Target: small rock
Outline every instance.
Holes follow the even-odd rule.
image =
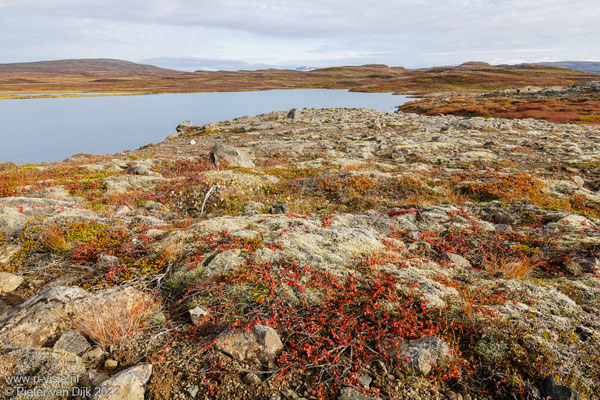
[[[20,251],[21,247],[21,246],[9,244],[4,245],[0,246],[0,265],[2,265],[8,263],[13,256]]]
[[[0,272],[0,295],[4,295],[12,292],[18,288],[24,280],[23,277],[15,275],[11,273],[4,272]]]
[[[459,255],[451,253],[444,253],[443,256],[445,258],[456,265],[460,267],[467,268],[471,268],[472,266],[470,262],[465,258]]]
[[[299,118],[301,114],[297,108],[294,108],[290,110],[287,115],[287,118],[294,119]]]
[[[446,391],[446,395],[448,399],[449,400],[463,400],[463,396],[461,394],[450,391],[448,391],[447,393]]]
[[[111,371],[116,369],[118,365],[118,362],[115,360],[111,359],[107,359],[104,364],[104,368],[108,371]]]
[[[338,399],[339,400],[372,400],[374,399],[354,388],[348,387],[341,389]]]
[[[5,303],[4,301],[0,300],[0,318],[5,314],[11,310],[12,310],[12,307]]]
[[[123,216],[131,214],[133,211],[133,209],[126,205],[121,205],[115,212],[115,216]]]
[[[195,385],[190,385],[192,386],[187,387],[186,391],[192,398],[196,398],[197,395],[199,391],[199,387]]]
[[[177,125],[176,130],[178,132],[183,132],[193,127],[193,125],[192,121],[188,120],[184,120],[186,121],[183,121]]]
[[[94,369],[88,371],[81,377],[80,382],[81,385],[90,388],[94,388],[98,386],[103,382],[109,378],[109,376],[105,374]]]
[[[85,337],[78,332],[73,330],[70,330],[63,334],[55,344],[53,348],[56,350],[61,350],[69,352],[76,355],[80,355],[91,347]]]
[[[404,360],[408,359],[408,365],[417,375],[427,375],[431,370],[435,366],[441,361],[450,357],[450,349],[446,343],[437,337],[430,336],[421,339],[413,340],[389,351],[389,355],[399,360]]]
[[[358,381],[364,388],[368,389],[373,379],[368,375],[367,374],[363,374],[358,379]]]
[[[99,387],[110,389],[104,393],[101,389],[97,395],[92,398],[95,400],[143,400],[145,392],[145,385],[148,381],[152,373],[152,364],[139,364],[123,371],[115,375],[102,383]]]
[[[193,324],[197,324],[200,323],[205,316],[209,315],[209,312],[205,309],[201,307],[196,307],[188,311]]]
[[[543,398],[548,398],[548,397],[552,400],[582,400],[582,398],[578,391],[574,389],[556,384],[554,377],[550,375],[545,378],[541,383],[540,388],[541,394]]]
[[[27,218],[20,210],[15,207],[10,207],[4,206],[0,208],[0,232],[6,233],[10,235],[18,233],[22,231],[26,227],[27,223]]]
[[[98,346],[89,350],[82,355],[82,358],[84,362],[93,364],[94,363],[98,362],[104,355],[105,354],[103,349],[99,346]]]
[[[284,204],[277,204],[271,206],[269,212],[271,214],[288,214],[289,212],[289,206],[288,206]]]
[[[226,164],[233,167],[253,168],[256,166],[248,154],[244,151],[229,145],[221,144],[216,144],[210,151],[209,157],[211,162],[216,165]]]
[[[98,267],[103,267],[111,269],[120,265],[120,261],[118,257],[109,255],[101,255],[96,262]]]
[[[283,348],[283,344],[278,334],[273,328],[262,325],[254,325],[248,333],[237,331],[231,331],[221,334],[217,339],[215,345],[216,349],[223,352],[240,361],[258,359],[267,360],[278,354]]]
[[[262,382],[261,378],[255,373],[251,372],[249,373],[247,373],[243,378],[243,382],[249,385],[257,385],[261,383],[263,383]]]
[[[586,184],[585,183],[584,179],[580,176],[572,176],[571,179],[577,186],[582,187]]]
[[[260,214],[264,212],[265,206],[264,204],[257,202],[250,202],[245,206],[242,214],[245,216],[251,216]]]

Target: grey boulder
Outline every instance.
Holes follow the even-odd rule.
[[[215,144],[210,151],[209,157],[211,162],[216,165],[226,164],[233,167],[254,168],[255,164],[246,152],[233,146],[222,144]]]

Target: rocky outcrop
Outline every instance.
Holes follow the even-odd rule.
[[[484,94],[483,97],[506,96],[511,96],[523,98],[537,98],[560,97],[575,97],[585,95],[593,95],[600,96],[600,81],[589,81],[566,87],[554,86],[556,87],[527,87],[512,89],[507,89],[495,92]]]

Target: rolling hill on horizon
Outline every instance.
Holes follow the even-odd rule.
[[[0,64],[0,96],[38,94],[48,96],[95,93],[120,93],[137,94],[211,92],[289,89],[343,89],[365,92],[380,92],[422,95],[459,92],[482,93],[498,90],[528,86],[567,86],[591,80],[600,80],[599,75],[546,65],[532,64],[510,65],[493,65],[483,62],[471,61],[455,66],[409,69],[378,64],[355,66],[338,66],[308,70],[276,69],[232,71],[206,71],[186,72],[115,59],[67,59],[63,60]]]
[[[118,59],[96,58],[94,59],[68,59],[26,62],[0,64],[0,71],[20,71],[43,72],[54,72],[89,73],[94,72],[111,73],[156,74],[168,74],[182,72],[163,68],[148,64],[142,64]]]

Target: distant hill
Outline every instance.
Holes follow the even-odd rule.
[[[242,71],[207,71],[185,72],[161,68],[150,65],[111,59],[79,59],[6,64],[0,64],[0,97],[15,94],[42,94],[46,95],[70,93],[175,93],[243,91],[298,88],[309,89],[348,89],[354,91],[404,93],[423,95],[433,93],[475,92],[482,93],[527,86],[566,86],[598,79],[598,75],[553,66],[533,64],[519,65],[492,65],[482,62],[468,62],[457,66],[425,68],[413,70],[379,64],[356,66],[340,66],[307,70],[273,69]]]
[[[590,73],[595,73],[600,74],[600,62],[578,61],[560,61],[558,62],[544,62],[538,63],[544,65],[548,65],[565,68],[573,70],[585,72]]]
[[[179,72],[174,70],[167,69],[145,64],[140,64],[128,61],[113,59],[67,59],[61,60],[1,64],[0,65],[0,71],[37,72],[85,73],[110,73],[127,75],[134,74],[139,74],[143,75],[150,74],[171,74]]]

